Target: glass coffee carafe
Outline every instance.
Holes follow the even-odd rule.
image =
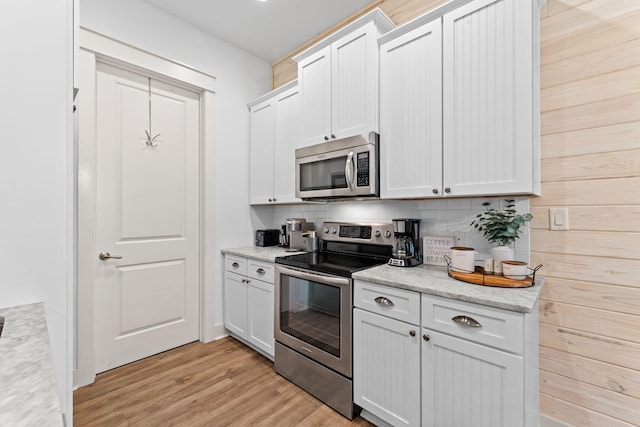
[[[392,257],[387,264],[402,267],[409,267],[418,265],[422,263],[422,257],[419,230],[420,219],[393,219],[394,238],[394,243],[392,253]]]

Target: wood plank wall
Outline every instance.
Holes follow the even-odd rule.
[[[634,0],[550,0],[542,11],[541,32],[541,156],[542,196],[531,201],[534,218],[531,236],[532,263],[544,264],[543,271],[547,281],[541,301],[540,350],[541,409],[544,413],[572,425],[589,426],[640,425],[640,1]],[[570,230],[563,232],[548,231],[548,207],[568,207]]]
[[[640,425],[640,0],[548,0],[541,10],[541,154],[542,197],[532,199],[531,259],[533,264],[542,264],[546,282],[540,306],[540,391],[541,413],[571,425],[582,426],[623,426]],[[377,6],[399,25],[444,2],[436,0],[381,0],[371,5],[272,65],[274,88],[296,78],[297,68],[291,57],[351,20]],[[568,207],[570,230],[561,232],[548,230],[548,207]]]

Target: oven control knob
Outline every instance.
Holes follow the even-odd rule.
[[[331,234],[336,234],[337,232],[336,228],[332,228],[331,230]]]
[[[391,233],[388,229],[386,232],[385,230],[385,236],[386,238],[390,238],[391,237]]]
[[[327,227],[326,226],[323,230],[324,233],[329,233],[329,228]]]
[[[378,230],[376,230],[375,233],[375,237],[379,237],[381,236],[381,232]]]

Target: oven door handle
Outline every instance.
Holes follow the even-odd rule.
[[[350,284],[350,279],[341,277],[330,276],[322,274],[316,273],[310,273],[301,270],[288,268],[280,265],[276,265],[276,270],[280,273],[299,278],[306,280],[313,281],[325,284],[339,286],[345,286]]]

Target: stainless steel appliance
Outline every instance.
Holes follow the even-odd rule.
[[[422,264],[422,253],[419,227],[420,219],[392,219],[394,236],[393,253],[392,258],[388,261],[389,265],[403,267],[410,267]]]
[[[305,200],[340,198],[367,197],[377,197],[379,193],[379,185],[378,134],[372,132],[367,135],[359,135],[303,148],[296,150],[296,196]]]
[[[288,218],[286,221],[286,231],[288,246],[289,248],[297,250],[306,250],[306,242],[304,236],[307,232],[315,230],[315,225],[311,222],[307,223],[305,218]]]
[[[391,255],[393,239],[392,224],[368,223],[347,223],[325,222],[321,231],[321,251],[275,258],[275,371],[318,398],[350,420],[360,411],[353,403],[352,370],[352,326],[353,286],[352,273],[367,268],[386,263]]]

